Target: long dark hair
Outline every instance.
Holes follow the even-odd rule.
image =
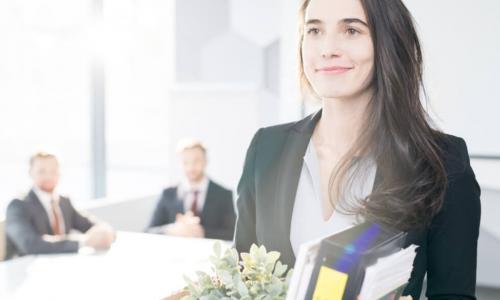
[[[442,207],[447,181],[446,172],[443,164],[440,141],[445,136],[433,127],[431,120],[422,105],[420,95],[424,91],[422,81],[422,52],[411,14],[401,0],[360,0],[368,20],[374,48],[374,71],[371,86],[374,92],[368,108],[363,130],[354,145],[331,174],[329,188],[330,198],[336,209],[346,213],[362,216],[366,219],[390,225],[405,230],[428,226],[432,218]],[[375,159],[380,180],[370,195],[355,201],[335,201],[331,199],[342,199],[345,192],[352,187],[354,179],[366,171],[360,164],[352,166],[355,155],[368,155]],[[310,0],[304,0],[300,10],[300,43],[302,43],[304,15]],[[299,54],[301,86],[308,90],[312,89],[304,74],[301,54]]]

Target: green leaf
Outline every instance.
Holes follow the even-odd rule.
[[[210,256],[209,259],[210,263],[215,266],[219,264],[219,258],[215,256]]]
[[[236,249],[232,248],[231,250],[230,248],[231,254],[233,259],[236,263],[237,264],[239,260],[239,255]]]
[[[274,265],[277,260],[278,262],[279,256],[280,258],[280,253],[276,251],[272,251],[268,253],[267,254],[266,259],[267,257],[267,263],[272,264]]]
[[[241,281],[240,280],[237,284],[238,294],[239,292],[240,296],[248,296],[249,292],[247,288],[243,282]]]
[[[250,289],[250,293],[253,295],[255,295],[259,293],[259,290],[257,286],[252,286]]]
[[[222,270],[219,275],[221,281],[226,287],[231,288],[233,285],[233,277],[232,277],[230,272],[226,270]]]
[[[278,261],[275,266],[275,268],[273,274],[274,276],[281,277],[287,270],[287,266],[282,264],[280,261]]]
[[[258,253],[259,249],[257,245],[256,244],[252,244],[250,248],[250,252],[249,253],[252,257],[256,257]]]

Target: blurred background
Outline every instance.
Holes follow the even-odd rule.
[[[29,190],[28,159],[36,150],[49,150],[59,154],[62,171],[60,192],[69,196],[78,207],[90,210],[119,229],[141,231],[158,196],[164,187],[177,182],[180,172],[175,151],[177,141],[186,136],[198,137],[207,145],[209,158],[208,173],[213,179],[235,190],[241,172],[246,149],[254,132],[260,127],[296,120],[317,108],[316,104],[303,102],[298,89],[296,58],[298,0],[71,0],[27,0],[11,1],[3,0],[0,6],[0,221],[8,202]],[[498,295],[500,262],[500,171],[500,103],[497,89],[500,76],[500,1],[480,0],[472,2],[417,0],[405,0],[415,18],[424,50],[428,109],[439,127],[448,133],[463,137],[468,145],[473,167],[482,189],[483,211],[478,263],[478,283],[481,295]]]

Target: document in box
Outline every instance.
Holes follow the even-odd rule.
[[[406,234],[373,224],[361,224],[330,236],[303,244],[300,248],[287,296],[287,300],[321,299],[326,300],[355,300],[359,295],[360,300],[393,299],[401,294],[410,277],[416,252],[416,246],[412,245],[404,249],[402,248]]]
[[[332,235],[330,233],[329,235],[304,243],[299,247],[299,253],[297,256],[292,276],[287,294],[286,300],[299,300],[305,299],[305,297],[309,283],[314,267],[317,255],[318,255],[320,245],[323,239],[324,239]],[[353,226],[348,226],[342,230],[348,229]]]

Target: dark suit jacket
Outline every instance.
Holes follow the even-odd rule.
[[[265,245],[267,249],[281,252],[281,260],[290,266],[294,266],[295,260],[290,241],[290,228],[292,212],[303,161],[303,157],[315,126],[321,115],[321,111],[298,122],[261,129],[256,133],[248,150],[243,172],[238,188],[238,198],[237,203],[238,217],[236,226],[235,245],[239,252],[248,252],[252,243]],[[416,243],[419,247],[410,281],[405,291],[405,295],[411,294],[414,299],[419,299],[424,276],[427,272],[427,296],[431,299],[475,299],[477,247],[480,219],[480,190],[470,165],[466,146],[464,140],[447,134],[443,145],[445,166],[449,180],[442,210],[435,216],[429,229],[408,232],[407,244]],[[375,179],[376,185],[380,178],[379,174]]]
[[[16,255],[42,254],[59,253],[69,253],[78,251],[79,245],[77,241],[66,240],[55,242],[48,242],[41,237],[46,234],[51,235],[53,234],[49,218],[45,209],[35,193],[31,190],[24,200],[14,199],[8,206],[6,220],[7,250],[7,258],[11,258]],[[77,230],[81,232],[85,232],[94,225],[89,219],[81,215],[72,205],[69,199],[64,197],[60,197],[60,207],[64,221],[66,234],[73,229]]]
[[[236,215],[233,200],[232,192],[226,189],[210,180],[203,208],[200,215],[201,223],[205,231],[205,237],[214,239],[233,240]],[[177,187],[171,187],[164,190],[154,212],[149,228],[148,232],[158,232],[162,231],[160,226],[166,225],[175,222],[177,213],[185,213],[183,200],[178,198]]]

